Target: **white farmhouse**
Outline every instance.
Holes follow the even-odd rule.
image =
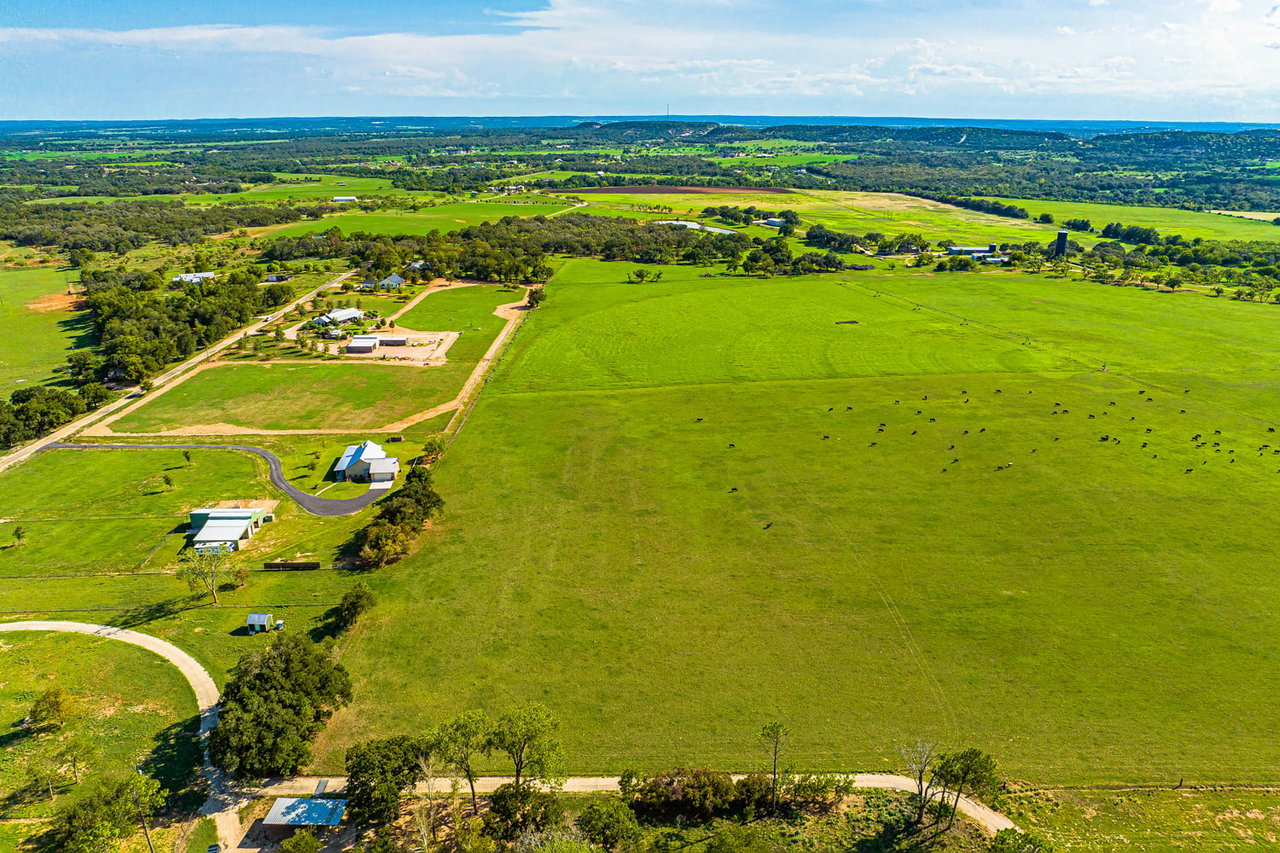
[[[398,459],[388,456],[381,446],[371,441],[366,440],[360,444],[348,446],[335,466],[335,477],[341,481],[380,483],[388,483],[394,480],[399,471]]]

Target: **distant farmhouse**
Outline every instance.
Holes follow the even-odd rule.
[[[268,283],[276,283],[289,281],[293,278],[293,274],[283,273],[273,273],[266,276],[265,281]]]
[[[358,198],[354,196],[334,196],[331,201],[334,203],[353,203],[358,201]]]
[[[196,272],[194,273],[182,273],[175,276],[170,280],[174,283],[199,283],[207,279],[213,279],[219,274],[215,272]]]
[[[372,279],[365,279],[360,286],[362,290],[399,290],[405,283],[405,279],[394,273],[379,281]]]
[[[264,508],[203,508],[190,511],[190,521],[194,550],[200,553],[234,553],[257,532],[263,524],[275,518]]]
[[[360,444],[348,446],[336,464],[334,470],[336,478],[340,481],[380,483],[388,483],[393,482],[400,469],[398,458],[388,456],[382,447],[371,441],[366,441]]]
[[[955,256],[969,256],[974,260],[981,263],[1002,264],[1007,262],[1008,258],[1000,254],[997,244],[992,243],[985,247],[952,246],[947,248],[947,254]]]

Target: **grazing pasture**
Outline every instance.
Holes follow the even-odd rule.
[[[1050,241],[1058,227],[967,210],[933,201],[897,194],[810,190],[769,191],[764,189],[727,192],[721,189],[709,189],[698,192],[682,192],[679,188],[637,187],[594,193],[572,192],[590,203],[588,212],[603,213],[609,209],[624,210],[632,206],[659,205],[671,208],[673,213],[685,216],[697,214],[707,207],[752,205],[764,210],[794,209],[801,215],[804,225],[821,224],[832,229],[861,234],[876,232],[891,235],[902,233],[920,233],[932,240],[950,239],[960,242],[1005,242]]]
[[[70,350],[90,346],[95,342],[90,317],[86,312],[76,310],[76,299],[67,296],[68,283],[76,280],[77,272],[46,265],[38,267],[0,267],[0,320],[7,332],[0,342],[0,392],[5,396],[25,384],[43,384],[57,379],[53,369],[63,364]]]
[[[190,509],[231,498],[251,499],[276,497],[253,457],[235,452],[194,451],[189,466],[178,450],[118,451],[57,451],[43,452],[19,468],[0,473],[0,579],[36,575],[153,572],[171,568],[186,540],[187,513]],[[23,540],[17,540],[13,532],[21,527]]]
[[[1257,849],[1275,845],[1280,824],[1280,794],[1274,790],[1238,789],[1054,790],[1013,797],[1011,815],[1020,825],[1048,839],[1059,850],[1139,850],[1148,853],[1176,853],[1189,850],[1218,851]]]
[[[1278,320],[1267,308],[1006,273],[939,276],[903,271],[768,281],[669,268],[659,284],[625,285],[626,265],[568,262],[550,285],[548,302],[528,320],[436,474],[449,508],[417,554],[369,578],[382,603],[345,643],[341,655],[356,677],[356,701],[322,735],[316,769],[335,773],[346,745],[370,736],[411,732],[460,710],[539,698],[563,719],[572,772],[588,774],[686,764],[749,770],[761,766],[752,735],[768,719],[784,719],[796,734],[789,760],[806,769],[897,769],[896,746],[922,737],[991,751],[1010,775],[1051,783],[1276,780],[1276,715],[1267,678],[1280,645],[1273,549],[1257,519],[1268,517],[1280,484],[1274,417],[1234,371],[1252,357],[1265,384]],[[1124,320],[1150,305],[1142,335]],[[1235,353],[1220,359],[1217,346],[1236,330]]]

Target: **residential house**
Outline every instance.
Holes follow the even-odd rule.
[[[366,313],[361,310],[356,308],[340,308],[332,311],[315,319],[313,322],[319,325],[340,325],[345,323],[356,322],[364,319]]]
[[[175,276],[170,280],[174,283],[199,283],[207,279],[213,279],[219,274],[215,272],[196,272],[194,273],[182,273]]]
[[[348,446],[334,467],[335,478],[341,481],[366,482],[389,482],[394,480],[399,471],[398,459],[388,456],[382,447],[371,441],[366,440],[360,444]]]

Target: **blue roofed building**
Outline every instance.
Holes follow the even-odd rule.
[[[348,446],[339,459],[334,468],[335,478],[342,481],[381,483],[391,483],[399,472],[399,463],[397,458],[388,456],[382,447],[371,441],[367,440],[359,444]]]

